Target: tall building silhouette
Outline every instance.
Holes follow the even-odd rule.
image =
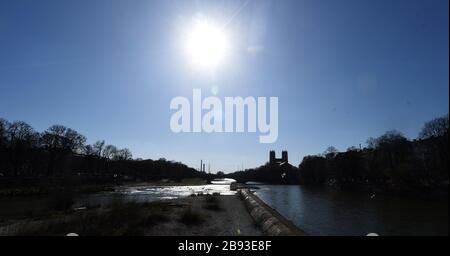
[[[272,165],[277,164],[281,165],[282,164],[288,163],[288,151],[282,151],[282,157],[280,158],[276,158],[276,155],[274,150],[271,150],[269,156],[269,163]]]

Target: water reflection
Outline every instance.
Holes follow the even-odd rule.
[[[259,185],[256,194],[268,204],[307,232],[312,235],[365,235],[369,233],[377,233],[381,235],[448,235],[448,202],[420,200],[383,196],[371,197],[363,194],[343,192],[324,188],[308,188],[300,186]]]

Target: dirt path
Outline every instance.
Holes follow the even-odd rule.
[[[148,235],[195,235],[218,236],[233,236],[237,235],[258,236],[263,235],[262,231],[255,225],[255,223],[245,208],[243,201],[236,195],[225,195],[221,196],[216,196],[220,210],[210,210],[205,207],[208,203],[207,196],[199,196],[173,200],[173,209],[170,214],[169,222],[162,223],[149,230]],[[203,221],[196,224],[184,224],[179,221],[181,215],[189,208],[194,212],[202,215]]]
[[[104,207],[88,209],[77,212],[58,213],[37,219],[23,219],[11,224],[0,227],[0,235],[64,235],[68,233],[76,233],[80,235],[144,235],[157,236],[161,235],[172,236],[184,235],[189,236],[230,236],[239,235],[256,236],[263,235],[262,231],[258,228],[246,209],[243,201],[236,195],[201,195],[171,200],[167,200],[149,203],[127,203],[123,202]]]

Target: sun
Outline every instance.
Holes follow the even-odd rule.
[[[205,19],[196,19],[193,24],[192,27],[188,30],[185,44],[186,52],[190,61],[195,67],[199,67],[205,69],[213,69],[223,64],[229,49],[229,43],[225,31],[219,27]]]

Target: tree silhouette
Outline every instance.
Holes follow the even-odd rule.
[[[105,144],[105,141],[103,140],[98,140],[100,141],[96,141],[92,146],[94,156],[95,154],[97,157],[101,157],[102,155]]]
[[[115,151],[113,155],[113,160],[120,161],[127,160],[131,160],[132,158],[132,154],[130,150],[126,148],[122,149],[120,149]]]
[[[42,145],[46,148],[51,149],[55,149],[66,152],[78,152],[83,148],[86,138],[74,130],[61,125],[53,125],[44,132],[42,136]]]
[[[44,132],[41,137],[41,143],[44,148],[50,153],[49,160],[48,170],[49,174],[54,174],[55,170],[62,160],[65,156],[71,153],[78,152],[82,152],[86,138],[74,130],[61,125],[53,125]]]
[[[7,131],[9,126],[9,122],[6,120],[2,118],[0,118],[0,149],[4,147],[6,147],[7,139]]]
[[[22,121],[15,121],[8,125],[6,130],[7,146],[9,149],[9,160],[12,166],[12,171],[14,176],[18,176],[25,172],[30,172],[31,158],[30,159],[31,152],[33,148],[37,147],[39,138],[39,134],[28,124]]]
[[[109,160],[113,160],[113,159],[117,152],[117,147],[113,145],[106,145],[102,153],[102,157],[103,157]]]
[[[331,158],[335,157],[338,153],[339,152],[338,149],[333,146],[331,146],[327,148],[323,153],[323,155],[327,158]]]
[[[438,137],[448,135],[449,129],[449,118],[448,113],[447,115],[442,117],[436,118],[424,124],[423,128],[419,134],[419,139],[426,139],[434,137]]]
[[[258,181],[279,184],[297,184],[301,182],[315,184],[332,184],[347,188],[374,187],[381,190],[388,189],[411,191],[430,191],[448,184],[449,155],[448,148],[448,115],[427,122],[421,132],[420,140],[409,141],[402,133],[395,130],[389,131],[376,138],[369,138],[367,148],[361,150],[351,146],[346,152],[340,152],[334,147],[328,147],[324,153],[314,156],[305,156],[298,169],[288,164],[278,166],[264,165],[256,168],[225,175],[241,181]],[[176,181],[186,178],[199,177],[209,179],[218,176],[199,172],[181,163],[164,159],[154,160],[132,159],[131,151],[126,148],[120,149],[113,145],[108,145],[102,140],[85,146],[86,138],[74,130],[61,125],[53,125],[39,135],[28,123],[20,121],[10,122],[0,118],[0,187],[30,184],[25,182],[32,180],[39,181],[42,177],[46,181],[74,180],[96,182],[116,182],[132,180],[151,180],[170,179]]]
[[[336,151],[328,149],[324,154],[305,157],[299,166],[300,178],[301,183],[310,184],[330,185],[345,189],[355,189],[365,191],[380,191],[405,194],[416,193],[423,195],[436,195],[442,193],[448,193],[448,170],[449,164],[448,141],[448,133],[432,133],[438,135],[419,140],[409,141],[402,133],[395,130],[391,130],[376,138],[369,138],[368,143],[368,148],[359,151],[353,147],[332,157],[326,157],[326,153]],[[445,122],[440,120],[432,123],[440,125],[426,125],[426,127],[432,127],[436,130],[445,131]]]
[[[8,126],[7,133],[8,141],[12,147],[16,146],[19,144],[25,144],[29,146],[33,146],[37,141],[38,137],[38,133],[34,131],[34,129],[28,124],[22,121],[15,121]]]
[[[92,145],[88,144],[89,145],[85,145],[83,148],[82,153],[87,156],[96,156],[95,151],[96,150],[94,150]]]
[[[396,130],[391,130],[386,132],[382,135],[376,138],[371,137],[367,140],[368,148],[373,149],[375,149],[384,146],[401,143],[407,141],[407,138],[400,132]]]

